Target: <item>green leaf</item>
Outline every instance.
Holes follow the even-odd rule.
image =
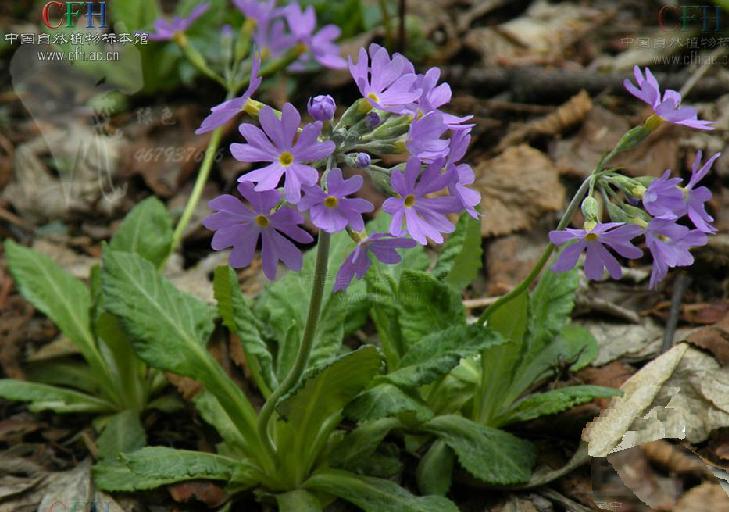
[[[81,361],[52,359],[48,361],[41,361],[31,364],[26,371],[26,377],[28,381],[37,382],[44,384],[66,388],[72,388],[91,395],[98,395],[100,387],[96,376],[88,365]]]
[[[534,393],[515,403],[500,420],[500,424],[507,424],[527,421],[542,416],[558,413],[580,404],[592,401],[597,398],[610,398],[622,394],[619,390],[607,387],[583,385],[585,386],[572,386],[556,389],[541,393]]]
[[[579,285],[579,273],[577,268],[567,272],[560,273],[549,270],[544,273],[530,297],[529,303],[528,342],[528,350],[532,353],[538,353],[557,336],[570,321],[570,315],[574,306],[575,295]]]
[[[345,434],[339,442],[334,446],[326,459],[333,467],[354,471],[361,466],[363,461],[372,455],[390,431],[400,426],[398,420],[391,418],[383,418],[362,424],[353,430]]]
[[[181,481],[196,480],[220,480],[246,486],[253,486],[261,480],[260,470],[246,460],[229,458],[218,455],[196,451],[180,450],[163,447],[148,447],[129,454],[123,454],[117,462],[102,461],[93,468],[94,480],[98,487],[107,491],[127,491],[146,490]]]
[[[225,410],[211,393],[204,391],[194,397],[193,401],[202,418],[209,424],[215,428],[225,443],[232,449],[242,453],[246,445],[246,441]]]
[[[134,451],[143,447],[146,443],[146,434],[141,422],[138,411],[127,410],[114,415],[106,425],[100,437],[98,438],[97,443],[100,458],[105,459],[115,458],[120,454]]]
[[[482,425],[461,416],[446,415],[433,418],[424,428],[441,439],[454,450],[461,465],[476,478],[490,484],[509,485],[528,481],[536,458],[536,453],[532,444],[503,431]]]
[[[129,212],[110,241],[110,246],[112,250],[132,252],[152,262],[155,266],[159,266],[167,257],[171,247],[173,230],[170,215],[163,203],[155,197],[150,197],[141,202]],[[114,11],[119,10],[115,4]]]
[[[422,272],[404,270],[399,283],[398,296],[400,307],[399,323],[402,329],[403,338],[406,344],[405,351],[424,337],[434,332],[440,331],[454,325],[465,323],[465,313],[461,300],[461,295],[447,285],[436,280],[432,275]]]
[[[530,360],[522,363],[514,375],[512,384],[508,393],[507,402],[511,403],[530,388],[557,373],[558,369],[566,365],[571,371],[575,372],[585,367],[597,356],[598,346],[594,336],[585,328],[576,324],[568,324],[557,337]]]
[[[312,494],[303,489],[299,489],[276,495],[276,498],[279,512],[322,512],[323,510],[322,506],[318,499]]]
[[[5,253],[9,268],[23,296],[53,321],[59,328],[76,346],[104,384],[109,390],[110,386],[105,365],[98,350],[91,328],[90,316],[91,300],[89,291],[83,283],[68,273],[48,257],[33,250],[19,245],[8,239],[5,243]]]
[[[474,280],[482,266],[481,224],[479,219],[474,219],[464,212],[460,217],[455,231],[444,244],[432,273],[438,279],[444,280],[447,284],[460,291]]]
[[[357,475],[341,470],[328,469],[318,472],[305,482],[304,487],[308,489],[336,496],[357,506],[366,512],[457,512],[458,508],[447,498],[436,496],[416,497],[408,491],[392,481]]]
[[[401,366],[398,370],[381,377],[401,387],[416,387],[433,382],[456,367],[462,359],[476,354],[483,350],[502,344],[505,340],[493,330],[477,325],[455,325],[442,330],[426,335],[407,352],[401,361]]]
[[[132,253],[104,250],[102,282],[105,298],[105,308],[119,317],[126,331],[130,334],[137,353],[149,366],[199,380],[214,395],[249,442],[257,443],[255,411],[241,390],[225,373],[206,349],[206,344],[213,328],[214,313],[211,307],[192,296],[179,291],[166,279],[161,276],[150,262]]]
[[[276,423],[279,451],[285,454],[300,478],[309,471],[320,451],[324,448],[329,433],[336,427],[343,408],[356,396],[371,383],[372,379],[381,369],[382,362],[376,347],[366,346],[355,351],[332,360],[325,366],[312,368],[305,373],[300,382],[289,394],[283,397],[277,406],[277,410],[284,420]]]
[[[59,413],[106,413],[114,411],[115,405],[104,400],[79,392],[43,384],[3,378],[0,382],[0,398],[15,401],[30,402],[29,409],[34,412],[49,410]]]
[[[124,2],[114,3],[111,7],[107,4],[107,13],[111,15],[112,22],[117,31],[124,32],[132,32],[140,29],[147,28],[162,14],[157,0],[125,0]]]
[[[219,266],[215,271],[213,284],[214,292],[218,305],[218,311],[226,327],[239,338],[246,356],[247,361],[259,388],[265,386],[262,390],[266,394],[277,387],[278,383],[273,370],[273,358],[260,330],[260,323],[253,313],[251,306],[240,290],[237,277],[233,269],[227,266]]]
[[[480,408],[478,418],[483,424],[488,424],[500,413],[502,408],[507,405],[505,398],[510,388],[516,370],[522,358],[528,316],[528,295],[525,291],[513,297],[494,311],[489,318],[487,326],[499,333],[506,339],[506,343],[487,349],[482,353],[481,360],[483,381],[476,399],[476,406]]]
[[[345,409],[345,415],[360,422],[376,420],[381,418],[392,417],[408,416],[419,422],[426,421],[434,414],[424,404],[406,394],[399,388],[391,384],[384,383],[376,386],[358,395]]]
[[[438,438],[430,447],[418,464],[416,471],[416,479],[421,493],[428,495],[434,495],[445,496],[448,492],[452,483],[453,469],[455,461],[455,455],[453,451],[446,443]]]

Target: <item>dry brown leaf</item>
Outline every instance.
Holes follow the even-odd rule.
[[[685,439],[693,444],[706,440],[712,431],[729,425],[729,371],[721,368],[714,358],[682,342],[646,365],[622,386],[623,396],[614,398],[610,406],[582,434],[587,443],[590,456],[601,457],[648,442],[660,439]]]
[[[624,360],[644,360],[648,357],[657,354],[660,347],[663,330],[657,323],[650,319],[646,319],[640,324],[620,324],[600,322],[592,322],[583,324],[595,337],[598,343],[598,355],[593,362],[593,366],[601,366],[620,358]]]
[[[722,320],[714,325],[704,327],[695,330],[687,337],[687,341],[693,345],[708,351],[723,365],[729,365],[729,315],[726,315]]]
[[[670,511],[676,500],[678,490],[671,479],[659,476],[652,468],[646,455],[638,446],[609,456],[608,460],[620,477],[623,483],[644,503],[654,510]]]
[[[664,440],[658,440],[639,446],[647,458],[654,464],[676,474],[683,474],[703,476],[710,473],[705,464],[697,457],[680,446]]]
[[[729,512],[729,497],[720,484],[705,482],[698,486],[691,489],[682,496],[675,505],[673,512]]]
[[[178,503],[187,503],[192,501],[196,501],[204,504],[211,508],[216,508],[220,506],[227,500],[227,496],[225,492],[221,487],[210,481],[189,481],[169,486],[168,490],[174,501]]]
[[[525,145],[521,145],[508,149],[495,158],[480,163],[475,169],[477,177],[475,186],[482,194],[482,217],[481,231],[484,236],[503,235],[529,228],[546,214],[559,211],[564,207],[565,191],[559,180],[559,175],[551,160],[538,150]]]
[[[535,229],[527,233],[517,233],[493,240],[488,246],[486,256],[487,271],[489,280],[486,294],[493,296],[503,294],[509,291],[525,278],[533,266],[539,259],[547,242],[546,235],[544,230]]]

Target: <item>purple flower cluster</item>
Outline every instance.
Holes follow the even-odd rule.
[[[711,199],[711,192],[705,187],[696,185],[705,177],[720,154],[716,154],[702,165],[702,154],[699,150],[692,166],[690,181],[682,188],[683,179],[670,177],[670,169],[649,185],[642,197],[642,206],[649,216],[648,220],[636,218],[634,223],[613,222],[596,224],[589,229],[571,229],[550,232],[550,241],[557,246],[568,244],[553,267],[554,271],[566,271],[574,267],[581,253],[586,252],[585,273],[588,279],[596,280],[601,278],[606,268],[612,278],[617,279],[622,274],[620,265],[608,249],[612,250],[625,258],[634,259],[642,256],[642,251],[632,244],[631,240],[641,235],[645,236],[646,245],[652,257],[653,265],[649,286],[654,289],[665,277],[670,268],[692,265],[694,259],[689,249],[705,245],[708,240],[707,235],[717,232],[711,224],[713,218],[706,212],[705,203]],[[678,222],[686,216],[694,226],[689,227]]]
[[[357,64],[350,62],[350,72],[363,96],[336,121],[336,106],[331,96],[319,95],[309,100],[308,111],[314,122],[304,123],[297,109],[287,102],[279,113],[269,106],[262,106],[258,112],[259,125],[242,123],[239,130],[246,142],[230,144],[231,153],[239,161],[263,165],[240,176],[238,189],[247,204],[227,194],[209,202],[215,213],[206,219],[205,226],[214,231],[213,249],[232,248],[230,263],[233,267],[247,266],[260,243],[265,275],[273,279],[279,261],[292,270],[299,270],[302,252],[291,242],[305,243],[311,240],[302,229],[306,213],[315,228],[330,233],[346,231],[357,244],[339,268],[334,289],[343,291],[355,277],[362,278],[370,265],[372,256],[389,265],[401,261],[397,250],[431,242],[442,243],[446,234],[456,229],[449,216],[466,211],[476,218],[480,194],[469,187],[475,180],[473,169],[461,162],[469,146],[471,126],[463,123],[470,118],[459,118],[438,110],[451,99],[448,84],[437,84],[439,71],[432,69],[424,75],[417,75],[411,62],[399,54],[389,55],[385,49],[373,44],[368,52],[362,49]],[[392,216],[388,232],[367,233],[363,216],[375,210],[373,203],[354,196],[363,188],[364,176],[357,174],[345,177],[343,164],[378,177],[390,176],[383,188],[395,194],[384,201],[383,210]],[[241,97],[214,109],[201,130],[225,121],[241,109],[255,89],[254,85]],[[312,41],[313,15],[296,7],[286,10],[286,16],[303,16],[295,31],[300,41]],[[407,154],[407,162],[390,168],[380,167],[370,154]],[[240,0],[237,5],[249,15],[268,16],[272,10],[252,7],[253,3]]]
[[[194,7],[188,16],[184,17],[176,16],[170,19],[160,18],[154,22],[154,31],[149,34],[149,39],[155,41],[168,41],[173,39],[176,34],[185,32],[192,24],[196,20],[206,13],[210,6],[207,2]]]

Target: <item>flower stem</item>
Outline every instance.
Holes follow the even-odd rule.
[[[302,339],[295,362],[283,381],[270,396],[261,409],[258,420],[258,432],[262,442],[271,455],[275,456],[276,450],[269,435],[268,426],[278,401],[298,383],[305,369],[310,355],[319,318],[326,280],[330,245],[330,234],[322,230],[319,235],[314,275],[307,319]]]
[[[478,323],[483,325],[494,312],[500,307],[527,289],[539,275],[549,260],[556,247],[553,243],[549,242],[537,263],[522,282],[509,292],[501,297],[483,312],[479,318]],[[594,179],[594,173],[585,179],[571,201],[561,219],[556,229],[561,230],[565,229],[571,221],[575,213],[579,208],[584,195],[588,192]],[[598,168],[603,167],[600,164]]]

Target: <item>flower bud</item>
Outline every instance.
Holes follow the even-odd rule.
[[[595,222],[599,221],[600,215],[600,209],[598,201],[592,196],[587,196],[583,201],[581,205],[581,209],[586,221],[591,221]]]
[[[308,105],[308,112],[315,120],[324,122],[332,120],[336,109],[336,105],[334,99],[328,95],[320,95],[309,99]]]
[[[369,166],[371,162],[371,158],[369,154],[365,153],[360,153],[356,156],[355,161],[355,166],[358,168],[365,168]]]
[[[377,112],[371,111],[365,116],[365,124],[368,129],[371,130],[378,126],[381,122],[381,119]]]

